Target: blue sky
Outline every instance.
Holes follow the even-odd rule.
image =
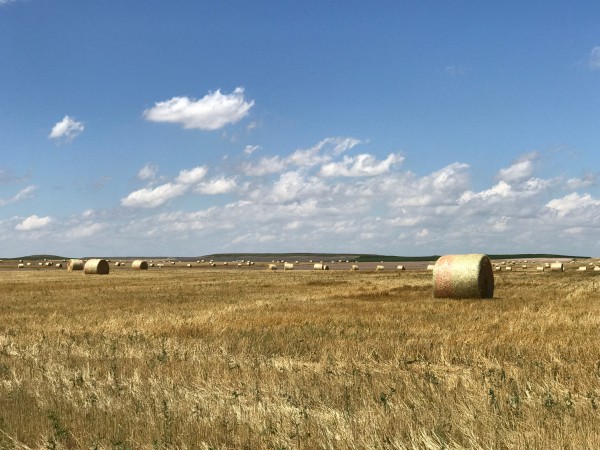
[[[0,257],[49,252],[67,256],[98,255],[198,255],[216,252],[251,251],[361,252],[414,255],[473,252],[549,252],[600,256],[599,124],[600,116],[600,4],[596,2],[441,2],[247,2],[161,1],[97,2],[38,0],[0,0]]]

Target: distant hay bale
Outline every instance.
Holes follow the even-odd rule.
[[[190,268],[193,266],[191,265],[193,264],[189,263],[185,265],[187,266],[186,267]]]
[[[213,262],[211,262],[210,265],[211,267],[215,267],[217,265]]]
[[[284,263],[284,271],[291,270],[295,269],[294,268],[294,264],[292,263]]]
[[[44,265],[48,267],[54,266],[53,265],[53,263],[51,262],[46,262]]]
[[[33,264],[31,262],[27,262],[26,264],[27,266],[31,266]]]
[[[539,271],[543,271],[547,268],[543,266],[539,266],[535,268],[537,269],[535,270]]]
[[[501,271],[501,266],[495,266],[493,269],[496,271]]]
[[[351,270],[359,270],[359,266],[357,265],[352,265],[351,268]]]
[[[268,266],[268,270],[277,270],[277,265],[275,264],[269,264]]]
[[[62,268],[62,263],[58,263],[54,266],[57,268]]]
[[[527,269],[527,265],[523,264],[525,265],[522,265],[522,269]]]
[[[149,267],[153,267],[156,265],[154,263],[150,263],[149,266]]]
[[[579,267],[578,270],[579,271],[587,271],[587,267],[585,266],[581,266],[583,267]]]
[[[121,266],[121,263],[118,261],[113,264],[116,266]]]
[[[403,265],[398,265],[397,268],[397,270],[402,271],[406,270],[405,269],[405,266]]]
[[[42,262],[38,262],[38,266],[42,266],[44,264]]]
[[[464,254],[462,255],[446,255],[439,258],[435,264],[433,272],[433,296],[436,298],[493,298],[494,286],[494,278],[491,263],[489,257],[483,254]]]
[[[556,262],[551,264],[550,265],[550,270],[555,272],[558,271],[564,271],[564,267],[562,263],[558,262]]]
[[[139,270],[148,270],[148,265],[147,261],[143,260],[134,260],[131,265],[132,269]]]
[[[313,270],[323,270],[323,268],[324,264],[320,263],[315,263],[313,266]]]
[[[80,259],[70,259],[67,266],[67,270],[69,271],[84,270],[84,261]]]
[[[427,265],[427,266],[426,270],[431,271],[433,271],[435,266],[434,264],[431,264]]]
[[[550,268],[551,266],[551,264],[549,263],[545,263],[544,266],[546,268]]]
[[[224,266],[228,265],[228,262],[224,262],[223,264]]]
[[[600,266],[594,266],[593,270],[596,271],[600,271]]]
[[[84,274],[93,274],[104,275],[109,274],[109,265],[107,261],[103,259],[90,259],[85,263],[84,268]]]
[[[382,265],[377,265],[375,270],[377,271],[381,271],[385,270],[385,267]]]
[[[19,263],[17,267],[20,269],[25,267],[23,263]]]
[[[506,268],[505,266],[505,271],[512,271],[512,267],[508,266]]]

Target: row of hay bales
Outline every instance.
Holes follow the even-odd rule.
[[[85,261],[78,259],[70,259],[66,269],[71,272],[74,271],[78,271],[82,270],[85,274],[92,274],[105,275],[110,273],[110,267],[108,261],[104,259],[95,258]],[[131,267],[135,270],[148,270],[148,262],[144,260],[133,260]],[[121,265],[118,261],[116,264]]]

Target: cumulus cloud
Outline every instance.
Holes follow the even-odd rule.
[[[589,66],[591,70],[600,70],[600,46],[595,46],[591,51],[589,57]]]
[[[60,121],[56,123],[53,127],[48,138],[58,140],[64,142],[70,142],[76,137],[84,131],[84,124],[67,115]]]
[[[254,104],[254,101],[245,101],[244,96],[244,91],[243,87],[238,87],[230,94],[222,94],[220,90],[207,94],[201,99],[197,100],[186,97],[174,97],[169,100],[155,103],[154,107],[144,111],[143,115],[147,120],[155,122],[165,122],[181,124],[185,129],[218,130],[228,125],[236,123],[248,115],[250,110]]]
[[[532,157],[523,158],[513,164],[507,168],[501,169],[498,174],[498,179],[504,181],[508,182],[512,182],[521,181],[530,177],[533,171],[533,162],[536,156]]]
[[[84,238],[92,236],[98,233],[106,228],[106,225],[101,223],[87,222],[72,229],[67,232],[67,237],[75,239]]]
[[[36,215],[31,215],[15,226],[15,229],[19,231],[26,231],[39,230],[44,228],[48,226],[52,222],[52,218],[48,216],[43,217],[39,217]]]
[[[176,180],[177,183],[186,185],[195,184],[202,180],[208,172],[207,168],[203,166],[199,166],[188,170],[181,170]]]
[[[545,205],[549,208],[557,212],[558,217],[564,217],[572,213],[577,210],[583,210],[591,208],[595,209],[600,206],[600,200],[595,199],[589,194],[580,195],[577,193],[572,193],[560,198],[551,200]]]
[[[141,180],[153,180],[156,176],[158,169],[158,167],[149,163],[147,163],[138,171],[137,178]]]
[[[339,162],[332,162],[322,166],[320,174],[326,177],[353,177],[374,176],[389,172],[391,168],[394,164],[401,164],[404,159],[401,155],[391,154],[384,160],[378,162],[373,155],[367,154],[360,154],[355,156],[344,156],[343,161]]]
[[[237,188],[237,184],[235,178],[227,178],[222,176],[205,182],[200,183],[194,191],[201,194],[211,195],[222,194],[228,193],[233,191]]]
[[[188,186],[182,184],[169,182],[154,188],[142,188],[131,193],[120,201],[122,206],[138,208],[154,208],[162,205],[174,198],[181,196],[188,190]]]

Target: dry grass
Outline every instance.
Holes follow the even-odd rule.
[[[599,280],[593,272],[541,273],[536,271],[497,274],[494,300],[434,300],[431,296],[431,272],[267,271],[194,271],[180,270],[118,271],[106,277],[91,277],[62,270],[15,270],[0,271],[0,448],[29,448],[378,449],[428,449],[600,448],[600,354],[596,343],[600,322]]]

